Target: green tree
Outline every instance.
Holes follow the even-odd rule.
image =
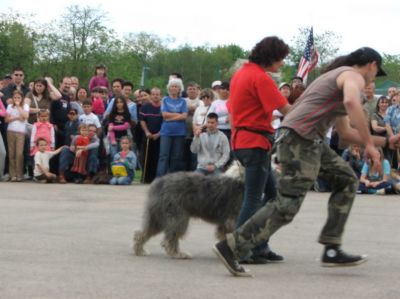
[[[400,55],[395,55],[383,54],[383,68],[386,72],[387,73],[387,77],[377,78],[378,83],[381,81],[387,80],[391,80],[396,82],[400,82]]]
[[[319,75],[321,67],[333,59],[337,54],[341,40],[341,36],[331,31],[325,31],[321,33],[316,34],[314,30],[314,44],[315,48],[319,53],[320,55],[317,67],[314,70],[309,76],[309,82],[317,76]],[[290,46],[290,52],[287,59],[287,65],[282,72],[284,80],[288,81],[296,73],[298,65],[304,53],[304,51],[309,34],[309,28],[299,28],[298,30],[299,34],[292,38]]]
[[[11,72],[12,68],[16,66],[23,67],[28,74],[33,67],[35,55],[34,40],[35,42],[35,32],[29,27],[23,24],[21,20],[24,16],[16,14],[0,14],[0,68],[2,72]]]

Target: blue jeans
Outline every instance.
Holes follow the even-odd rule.
[[[160,177],[164,175],[169,172],[174,172],[178,171],[183,170],[183,150],[185,138],[184,136],[160,136],[160,150],[157,169],[157,177]]]
[[[130,185],[132,182],[133,180],[134,179],[128,176],[127,176],[125,177],[112,177],[110,181],[110,184],[113,185]]]
[[[252,149],[247,149],[235,150],[234,154],[245,168],[245,188],[244,197],[240,213],[239,214],[236,225],[237,228],[243,224],[261,208],[268,202],[275,199],[277,195],[276,186],[276,181],[273,173],[271,170],[271,163],[268,151],[257,148]],[[268,240],[252,250],[253,255],[269,250],[268,245]]]

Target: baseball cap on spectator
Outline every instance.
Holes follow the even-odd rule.
[[[212,82],[211,86],[212,88],[219,87],[221,86],[222,82],[219,80],[215,80],[217,81]]]
[[[6,79],[10,80],[12,79],[12,78],[10,74],[6,74],[3,78],[4,80],[8,80]]]
[[[221,89],[227,90],[229,91],[230,84],[228,83],[230,82],[225,81],[221,83],[220,86]]]
[[[290,87],[289,83],[285,82],[283,82],[279,84],[279,90],[285,86],[289,87],[290,89]]]

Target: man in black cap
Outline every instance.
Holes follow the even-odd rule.
[[[378,52],[370,48],[364,47],[344,56],[339,57],[328,66],[326,72],[314,81],[310,85],[292,107],[290,112],[286,115],[280,127],[276,143],[278,157],[281,164],[281,177],[278,184],[278,194],[276,200],[265,205],[243,225],[227,236],[226,240],[215,244],[214,251],[231,273],[238,276],[249,276],[249,272],[238,264],[237,260],[245,256],[256,246],[266,240],[281,227],[291,222],[299,210],[307,192],[314,183],[318,175],[331,182],[332,191],[328,204],[328,218],[319,238],[319,242],[325,246],[321,260],[322,266],[332,267],[357,265],[367,260],[365,255],[350,255],[341,250],[342,235],[358,186],[358,179],[349,165],[323,142],[327,131],[334,123],[341,138],[350,143],[363,145],[367,156],[373,163],[373,172],[381,167],[380,155],[375,146],[389,146],[394,148],[399,146],[399,134],[390,138],[371,136],[361,102],[362,93],[365,85],[374,80],[376,76],[387,75],[381,68],[382,59]]]

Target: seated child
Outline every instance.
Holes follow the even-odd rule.
[[[360,178],[363,165],[364,165],[363,154],[362,150],[360,146],[356,144],[353,144],[342,153],[342,157],[345,161],[349,163],[351,168],[353,169],[356,174],[358,178]]]
[[[48,144],[47,140],[43,138],[39,138],[36,142],[36,146],[37,150],[34,157],[34,161],[35,165],[34,170],[34,177],[36,181],[43,183],[51,183],[56,181],[56,175],[49,171],[49,162],[52,157],[60,153],[63,147],[61,147],[54,151],[48,151]]]
[[[90,143],[88,127],[86,124],[80,124],[79,129],[79,131],[80,135],[75,139],[74,140],[73,144],[71,144],[75,153],[75,157],[73,165],[71,169],[71,171],[75,172],[78,174],[83,175],[87,175],[86,166],[88,155],[87,147]]]
[[[136,156],[133,151],[130,150],[131,144],[131,140],[125,136],[121,138],[120,143],[121,151],[114,155],[113,161],[111,167],[113,175],[112,179],[110,180],[110,184],[115,185],[130,185],[134,178],[135,173],[134,171],[136,167],[137,160]]]

